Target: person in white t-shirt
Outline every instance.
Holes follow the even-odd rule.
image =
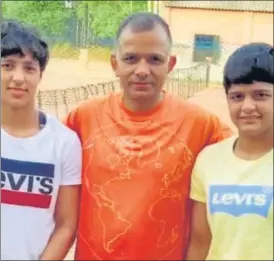
[[[63,260],[74,241],[77,227],[80,186],[81,182],[81,174],[82,154],[80,141],[76,134],[53,117],[36,109],[35,102],[35,96],[37,88],[47,64],[49,53],[47,44],[42,40],[36,30],[17,21],[7,20],[1,22],[1,156],[1,260]]]

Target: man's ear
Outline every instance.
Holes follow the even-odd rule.
[[[177,60],[176,56],[172,55],[169,60],[168,69],[168,73],[170,73],[174,68],[176,64]]]
[[[110,62],[112,69],[115,74],[116,77],[118,77],[117,62],[116,54],[114,53],[112,53],[110,58]]]

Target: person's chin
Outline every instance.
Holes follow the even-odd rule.
[[[248,136],[252,136],[254,137],[260,135],[261,132],[262,134],[262,130],[261,127],[255,124],[253,125],[248,125],[242,126],[239,128],[239,132],[243,134]]]
[[[144,90],[135,89],[131,91],[131,94],[132,98],[136,99],[141,98],[139,99],[149,98],[153,97],[153,93],[152,91],[148,89]]]
[[[7,102],[5,103],[8,104],[11,108],[16,109],[23,109],[23,108],[28,106],[28,102],[24,99],[12,99]]]

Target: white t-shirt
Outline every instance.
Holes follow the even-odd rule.
[[[76,134],[52,116],[46,115],[47,121],[45,126],[37,135],[27,138],[16,138],[10,135],[1,128],[1,260],[37,260],[44,250],[53,231],[55,224],[53,218],[59,186],[76,185],[81,183],[82,151],[80,141]]]

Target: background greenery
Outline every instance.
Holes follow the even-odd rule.
[[[151,1],[72,1],[72,6],[68,7],[65,1],[12,1],[4,0],[2,3],[2,14],[4,18],[10,18],[17,19],[32,25],[38,28],[51,47],[51,57],[62,58],[78,59],[81,47],[89,49],[89,58],[101,60],[108,59],[117,29],[121,20],[130,14],[137,11],[145,11],[151,8]]]

